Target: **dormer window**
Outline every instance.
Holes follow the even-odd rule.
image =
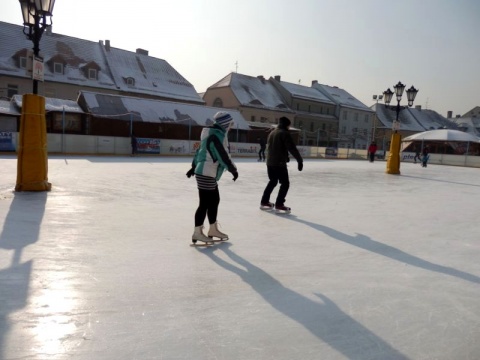
[[[54,66],[53,67],[54,71],[52,71],[56,74],[63,74],[64,72],[64,65],[62,63],[54,62]]]
[[[213,103],[213,107],[223,107],[223,102],[221,98],[216,98]]]
[[[135,79],[131,77],[127,77],[129,78],[125,78],[127,79],[125,80],[127,85],[130,86],[135,86]]]
[[[27,58],[25,57],[21,57],[20,56],[19,61],[20,68],[25,69],[27,68]]]
[[[95,69],[89,68],[88,71],[88,78],[92,80],[96,80],[97,78],[97,70]]]

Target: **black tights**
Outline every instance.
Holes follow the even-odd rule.
[[[220,197],[218,187],[216,187],[215,190],[205,190],[199,189],[199,205],[196,211],[195,216],[195,227],[202,226],[207,215],[208,215],[209,224],[215,223],[217,219],[218,210],[218,206],[220,202]]]

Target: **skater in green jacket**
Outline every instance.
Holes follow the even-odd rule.
[[[191,241],[196,244],[197,240],[207,243],[212,241],[214,237],[223,240],[228,240],[228,235],[219,231],[217,220],[218,208],[220,201],[219,191],[217,182],[221,177],[224,171],[227,170],[232,173],[234,182],[238,177],[238,171],[228,152],[228,131],[233,125],[233,119],[230,114],[223,112],[219,112],[214,115],[215,124],[211,127],[207,127],[202,130],[200,147],[197,151],[192,163],[192,167],[187,173],[187,177],[195,176],[199,193],[199,205],[195,214],[195,226]],[[204,222],[207,215],[210,226],[207,237],[203,232]]]

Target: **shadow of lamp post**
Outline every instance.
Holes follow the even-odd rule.
[[[401,135],[397,132],[400,128],[399,117],[400,110],[407,108],[399,105],[405,88],[405,85],[398,81],[398,84],[394,86],[395,93],[388,88],[383,94],[385,103],[388,107],[394,94],[396,95],[397,103],[395,108],[396,114],[396,118],[394,122],[393,121],[391,140],[389,154],[387,161],[386,173],[391,174],[400,174],[400,151]],[[408,107],[412,106],[418,90],[411,86],[411,88],[406,91],[408,103]]]
[[[44,31],[52,24],[51,19],[55,0],[19,0],[21,7],[24,24],[23,32],[33,43],[33,64],[32,68],[33,86],[33,94],[24,94],[22,98],[22,111],[20,123],[19,139],[17,149],[18,158],[17,165],[17,178],[15,191],[51,191],[51,185],[48,181],[48,175],[47,138],[45,112],[45,98],[38,95],[38,82],[43,80],[43,60],[39,56],[39,44]],[[46,22],[49,17],[50,23]]]

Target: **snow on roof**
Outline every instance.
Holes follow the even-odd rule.
[[[139,93],[152,94],[171,99],[179,99],[205,104],[193,86],[170,65],[167,61],[149,56],[144,54],[139,54],[111,47],[105,50],[105,55],[113,77],[119,89],[128,92],[134,91]],[[134,84],[128,86],[126,78],[133,78]]]
[[[41,39],[40,48],[40,54],[43,58],[46,65],[44,68],[44,72],[45,81],[52,81],[77,85],[116,90],[115,84],[108,72],[106,63],[100,47],[98,43],[62,35],[58,34],[49,34],[45,32]],[[32,43],[23,33],[23,29],[21,26],[0,22],[0,41],[2,48],[0,62],[0,74],[23,77],[24,78],[31,78],[31,74],[17,65],[14,55],[20,52],[31,49]],[[85,76],[80,67],[85,64],[93,61],[99,66],[98,79],[90,79]],[[54,73],[47,64],[52,58],[56,62],[64,62],[63,73]]]
[[[85,113],[81,108],[76,101],[53,98],[45,98],[45,110],[48,112],[52,111],[53,112],[62,112],[64,111],[68,113]],[[22,95],[14,95],[11,102],[14,102],[18,108],[22,108]]]
[[[433,110],[424,110],[412,108],[405,108],[400,111],[399,116],[400,130],[419,132],[447,127],[445,128],[455,129],[457,128],[456,124],[444,118]],[[376,112],[378,120],[387,128],[392,128],[394,122],[396,118],[396,110],[394,106],[390,106],[388,107],[383,104],[375,104],[371,106]]]
[[[209,88],[230,87],[237,99],[242,105],[260,108],[266,108],[274,110],[280,110],[288,112],[292,112],[288,107],[287,103],[283,99],[280,94],[270,82],[266,78],[253,77],[236,73],[231,73]]]
[[[86,107],[86,111],[98,116],[115,118],[130,121],[131,116],[134,121],[155,122],[161,123],[166,122],[188,125],[208,126],[213,124],[213,116],[219,111],[227,111],[233,118],[235,123],[234,127],[243,130],[250,130],[249,126],[239,111],[230,109],[223,109],[198,105],[140,98],[112,95],[81,91],[79,98],[79,102],[84,103]]]
[[[0,100],[0,114],[18,116],[22,115],[21,114],[16,106],[12,101],[4,100]]]
[[[121,91],[151,95],[172,100],[179,100],[204,104],[203,100],[197,93],[193,86],[184,78],[169,64],[164,60],[151,57],[147,55],[113,48],[108,45],[109,51],[102,41],[94,42],[59,34],[45,32],[40,42],[40,55],[44,58],[45,68],[45,81],[65,83],[90,88],[108,89],[116,92]],[[32,48],[32,43],[24,36],[22,27],[0,21],[0,42],[1,46],[0,61],[0,75],[16,76],[24,78],[31,78],[31,73],[20,67],[18,57],[26,57],[26,51]],[[86,67],[91,67],[97,70],[97,79],[91,79],[87,76]],[[63,63],[63,73],[54,72],[53,63]],[[129,76],[134,79],[134,85],[128,85],[126,80]]]
[[[334,87],[317,83],[316,83],[311,86],[317,89],[330,98],[334,102],[342,106],[360,110],[371,112],[371,109],[357,99],[345,90],[337,87]]]
[[[451,120],[456,123],[461,130],[467,132],[476,136],[480,136],[480,118],[476,117],[458,117],[460,118],[455,118]]]
[[[330,104],[336,104],[322,93],[318,89],[314,87],[309,87],[297,84],[295,84],[283,81],[280,81],[280,83],[293,97],[322,102]]]

